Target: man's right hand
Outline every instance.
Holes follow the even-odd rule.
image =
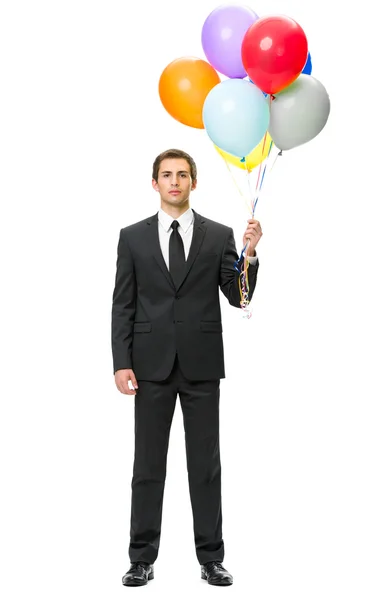
[[[128,395],[135,395],[138,387],[137,381],[134,373],[132,369],[120,369],[115,372],[115,383],[118,390],[122,393]],[[131,381],[133,386],[136,389],[131,389],[129,386],[129,381]]]

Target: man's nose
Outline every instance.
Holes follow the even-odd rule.
[[[178,186],[179,184],[178,179],[177,181],[177,177],[176,175],[172,177],[172,185],[174,186]]]

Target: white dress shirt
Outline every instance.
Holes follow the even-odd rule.
[[[169,269],[169,241],[172,231],[171,224],[175,219],[166,213],[163,209],[159,209],[158,216],[158,223],[159,239],[162,253],[168,269]],[[185,254],[185,259],[187,260],[192,240],[194,221],[194,215],[192,210],[190,207],[186,212],[181,215],[177,220],[179,223],[178,231],[183,241]],[[248,257],[248,262],[251,264],[255,264],[258,259],[257,255],[254,257]]]

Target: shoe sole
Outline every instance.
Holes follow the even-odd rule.
[[[208,584],[218,586],[229,586],[233,584],[233,581],[225,581],[223,580],[219,582],[213,582],[208,580],[206,575],[202,574],[201,576],[202,580],[208,581],[207,582]]]

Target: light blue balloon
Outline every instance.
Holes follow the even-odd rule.
[[[268,102],[259,88],[249,81],[240,79],[228,79],[214,86],[205,99],[203,110],[203,121],[207,134],[216,146],[229,153],[239,157],[244,157],[252,151],[262,139],[268,129],[270,117]]]

